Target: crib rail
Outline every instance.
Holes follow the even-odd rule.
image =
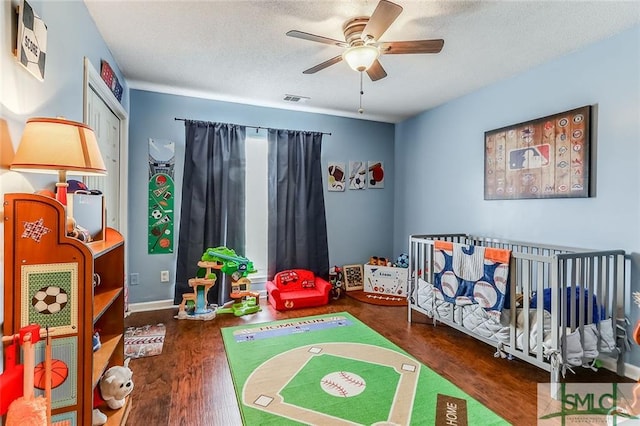
[[[506,354],[520,358],[552,373],[552,382],[558,382],[559,372],[552,361],[569,357],[567,339],[579,337],[581,345],[585,346],[585,326],[592,324],[598,329],[597,348],[602,347],[601,321],[610,319],[615,334],[616,326],[624,321],[625,252],[621,250],[597,251],[568,247],[533,244],[519,241],[503,240],[465,234],[429,234],[425,235],[412,235],[409,239],[409,278],[408,291],[409,299],[408,320],[411,321],[412,311],[421,311],[427,315],[431,314],[417,305],[417,292],[419,280],[434,284],[434,244],[436,240],[449,242],[512,250],[509,272],[509,298],[506,304],[510,309],[508,342],[501,347]],[[463,326],[463,307],[453,306],[453,313],[449,319],[434,318],[468,334],[475,335]],[[618,374],[622,374],[624,344],[618,343],[609,355],[618,360]],[[491,344],[496,344],[485,337],[474,335],[479,339]]]

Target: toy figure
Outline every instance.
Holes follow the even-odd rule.
[[[343,273],[341,268],[337,266],[332,266],[329,271],[329,280],[332,286],[331,292],[331,296],[333,300],[337,300],[341,296],[343,289],[343,281],[344,283]]]

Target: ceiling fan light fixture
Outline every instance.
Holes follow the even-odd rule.
[[[352,69],[356,71],[363,72],[367,70],[374,62],[378,58],[380,53],[378,48],[371,45],[364,45],[360,46],[355,46],[347,49],[343,54],[343,58]]]

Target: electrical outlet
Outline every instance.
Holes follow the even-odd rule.
[[[160,276],[160,281],[163,282],[169,282],[169,271],[167,270],[163,270],[165,271],[161,271]]]
[[[139,285],[139,273],[131,273],[130,276],[130,285],[132,286]]]

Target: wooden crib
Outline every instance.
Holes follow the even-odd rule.
[[[618,374],[623,375],[626,340],[625,305],[625,253],[621,250],[595,251],[496,239],[464,234],[438,234],[434,235],[412,235],[410,239],[408,295],[409,299],[408,320],[412,322],[412,312],[418,311],[434,319],[434,323],[441,322],[496,347],[496,356],[515,357],[551,372],[551,384],[557,384],[568,367],[593,365],[593,360],[597,358],[616,366]],[[499,321],[489,317],[478,305],[459,306],[445,301],[441,289],[433,285],[437,268],[436,257],[442,255],[436,245],[443,246],[436,241],[469,246],[511,250],[511,256],[508,265],[507,289],[504,306]]]

